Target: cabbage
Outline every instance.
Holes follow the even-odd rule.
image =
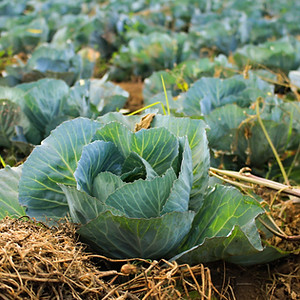
[[[118,113],[108,113],[95,121],[82,117],[62,123],[33,151],[24,164],[19,185],[19,203],[26,207],[26,214],[49,223],[51,219],[57,220],[68,215],[72,222],[79,224],[78,232],[83,240],[105,255],[118,258],[140,257],[154,259],[165,258],[194,263],[222,259],[242,264],[268,261],[283,255],[276,250],[272,251],[263,247],[256,224],[256,218],[265,212],[258,201],[248,196],[244,196],[235,188],[222,185],[209,185],[208,175],[209,163],[209,153],[205,131],[206,125],[202,120],[156,115],[149,128],[145,125],[140,131],[134,132],[135,125],[139,120],[139,116],[125,117]]]

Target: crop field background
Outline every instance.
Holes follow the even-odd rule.
[[[275,299],[300,299],[300,232],[300,2],[289,0],[171,0],[64,0],[1,0],[0,5],[0,299]]]

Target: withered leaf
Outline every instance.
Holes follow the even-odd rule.
[[[135,124],[134,132],[136,132],[144,128],[144,129],[148,129],[150,126],[153,119],[155,115],[155,113],[149,113],[142,117],[140,122]]]

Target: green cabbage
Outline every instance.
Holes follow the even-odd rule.
[[[265,211],[256,200],[241,194],[237,189],[221,185],[209,186],[208,176],[209,162],[209,153],[205,131],[206,125],[202,120],[156,115],[149,128],[134,132],[133,128],[139,120],[139,116],[125,117],[118,113],[109,113],[94,121],[84,118],[79,118],[64,122],[59,126],[33,151],[24,164],[19,186],[19,203],[26,207],[26,212],[29,216],[48,221],[70,215],[71,221],[80,225],[78,232],[83,240],[105,255],[120,258],[140,257],[154,259],[165,258],[194,263],[222,259],[242,264],[268,261],[283,255],[274,250],[270,256],[262,244],[255,219]]]

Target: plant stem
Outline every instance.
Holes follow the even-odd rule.
[[[161,78],[164,91],[166,102],[167,110],[169,116],[170,114],[170,110],[168,98],[166,89],[163,77],[161,74]]]
[[[0,161],[4,168],[6,167],[6,164],[1,155],[0,156]]]
[[[162,104],[163,103],[159,101],[157,102],[156,102],[147,106],[137,110],[127,115],[127,116],[131,116],[136,114],[147,109],[148,108],[149,108],[158,104],[161,104],[163,110],[164,115],[166,115],[166,112],[163,104]]]
[[[219,174],[223,175],[240,180],[246,182],[263,186],[291,195],[298,197],[300,197],[300,189],[290,187],[290,186],[283,184],[270,180],[253,175],[250,173],[245,173],[233,171],[221,170],[214,168],[210,167],[210,175],[214,176]],[[220,178],[220,176],[216,176],[216,177]],[[234,181],[231,183],[234,184]]]
[[[287,176],[289,177],[295,165],[297,160],[300,153],[300,143],[299,145],[293,160],[291,164],[289,169],[288,170]]]
[[[284,233],[282,235],[282,233],[277,231],[263,221],[262,218],[259,218],[259,221],[271,232],[275,235],[283,239],[290,241],[299,241],[300,239],[300,235],[293,236],[289,236]]]
[[[279,166],[284,179],[284,182],[288,185],[289,185],[289,181],[286,173],[279,156],[267,131],[264,125],[260,116],[259,107],[259,103],[261,99],[261,97],[259,97],[258,99],[257,97],[256,108],[256,113],[258,121],[261,127],[268,142],[271,148]]]

